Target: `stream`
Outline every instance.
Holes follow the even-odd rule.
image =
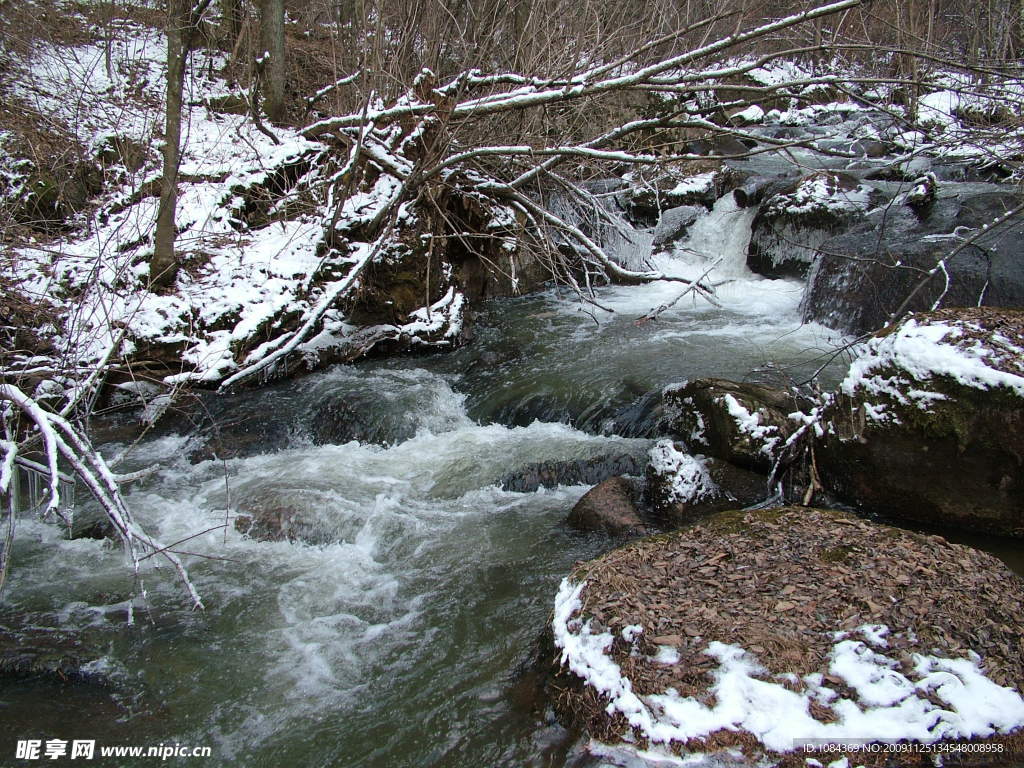
[[[718,273],[720,309],[690,295],[646,324],[635,320],[678,295],[679,283],[603,289],[600,310],[557,291],[488,303],[477,319],[475,341],[452,354],[376,360],[334,368],[239,396],[222,406],[221,419],[248,412],[262,425],[238,458],[189,462],[197,436],[164,432],[135,447],[125,471],[157,463],[162,471],[132,488],[127,499],[142,525],[166,543],[209,531],[180,545],[207,610],[192,613],[172,573],[147,569],[136,583],[120,551],[94,539],[65,540],[54,525],[21,518],[4,614],[30,624],[68,629],[100,649],[112,688],[7,681],[0,693],[0,749],[11,758],[15,739],[95,739],[98,744],[210,746],[212,758],[168,760],[167,764],[243,766],[583,766],[568,733],[531,710],[531,696],[513,681],[549,614],[558,583],[577,560],[591,558],[613,545],[611,539],[568,529],[565,514],[588,488],[570,485],[524,493],[503,490],[500,480],[535,463],[646,452],[657,418],[656,399],[647,394],[673,382],[705,376],[787,383],[804,381],[824,363],[837,338],[833,331],[799,324],[802,283],[755,277],[742,263],[752,212],[738,211],[728,196],[691,232],[689,256],[665,257],[661,266],[688,275],[704,271],[710,246],[732,233]],[[234,516],[284,508],[302,522],[296,541],[255,541],[234,530]],[[333,439],[321,417],[339,404],[360,439]],[[845,363],[840,359],[823,373],[823,384],[834,383]],[[139,760],[96,759],[95,764],[139,764]]]

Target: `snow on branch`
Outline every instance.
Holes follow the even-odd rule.
[[[694,73],[686,73],[683,68],[699,60],[794,26],[860,6],[868,0],[840,0],[779,19],[754,28],[736,33],[628,73],[595,80],[587,79],[593,73],[587,73],[554,86],[547,82],[507,75],[490,80],[474,75],[465,77],[463,82],[491,85],[520,82],[519,88],[489,94],[457,103],[451,110],[450,117],[454,119],[485,116],[506,111],[546,105],[614,91],[691,81]],[[307,138],[314,138],[348,127],[354,127],[371,120],[379,124],[411,117],[420,117],[438,111],[438,103],[421,101],[410,103],[405,101],[392,107],[324,119],[307,127],[302,134]],[[704,77],[724,77],[728,75],[702,73]],[[447,88],[454,90],[452,82]]]
[[[37,471],[44,468],[51,482],[47,510],[56,510],[60,504],[59,483],[65,475],[58,470],[58,461],[63,460],[70,466],[75,476],[80,479],[103,509],[124,543],[136,571],[142,558],[140,552],[159,552],[175,569],[195,608],[202,608],[203,604],[183,564],[174,552],[162,546],[135,523],[118,485],[118,480],[102,457],[64,416],[44,409],[38,402],[13,384],[0,383],[0,402],[5,402],[16,408],[31,422],[42,438],[47,462],[46,467],[33,463]],[[4,452],[0,465],[0,493],[9,494],[11,490],[12,466],[18,459],[19,444],[9,439],[0,442],[0,451]]]

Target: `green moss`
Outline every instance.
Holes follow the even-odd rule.
[[[773,523],[786,514],[794,511],[794,507],[779,507],[770,509],[754,510],[731,510],[714,514],[697,525],[717,534],[728,534],[744,532],[748,530],[751,522],[758,522]]]
[[[819,558],[822,562],[829,563],[841,563],[846,562],[854,551],[854,547],[847,545],[842,545],[824,550],[819,554]]]

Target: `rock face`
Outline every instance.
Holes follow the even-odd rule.
[[[972,308],[917,315],[871,338],[822,417],[823,432],[814,445],[819,473],[825,488],[847,502],[891,518],[1024,537],[1024,311]]]
[[[981,193],[955,184],[939,185],[933,200],[911,194],[909,199],[873,212],[859,225],[819,245],[820,256],[810,275],[803,313],[805,321],[814,321],[852,334],[868,333],[883,326],[928,271],[957,247],[961,250],[947,262],[946,271],[936,273],[908,306],[911,311],[926,311],[941,298],[941,306],[1024,306],[1024,217],[1018,217],[1006,225],[977,238],[970,246],[962,247],[962,240],[976,235],[980,228],[1020,203],[1020,196],[993,186]],[[920,184],[908,190],[912,194]]]
[[[763,201],[753,222],[747,261],[748,267],[756,273],[771,277],[805,277],[821,245],[831,237],[846,230],[863,217],[869,206],[877,196],[870,188],[862,185],[852,176],[830,172],[819,172],[801,180],[788,189],[772,194]]]
[[[721,513],[689,529],[635,541],[574,569],[557,593],[551,626],[553,680],[547,686],[560,719],[601,742],[634,754],[641,749],[713,754],[735,749],[726,765],[774,765],[787,752],[804,765],[796,738],[835,738],[849,733],[880,742],[960,742],[1018,732],[1024,725],[1024,660],[1019,629],[1024,621],[1024,582],[991,555],[930,536],[894,529],[841,513],[804,508]]]
[[[608,478],[587,492],[573,508],[568,517],[567,523],[578,530],[591,531],[602,531],[614,535],[637,533],[641,534],[649,532],[635,504],[637,491],[633,484],[623,476]]]
[[[688,233],[690,226],[701,216],[708,212],[703,206],[695,205],[685,205],[665,210],[662,214],[654,233],[652,244],[655,250],[662,250],[685,237]]]
[[[667,440],[660,440],[652,447],[645,475],[645,500],[651,509],[653,518],[664,528],[676,528],[713,512],[745,506],[761,500],[767,495],[765,476],[739,468],[725,461],[690,455],[682,444]]]
[[[682,385],[670,385],[663,393],[663,405],[666,415],[666,428],[685,443],[690,450],[728,461],[736,466],[765,473],[770,470],[777,453],[797,426],[787,417],[802,404],[792,394],[759,385],[716,379],[701,379]]]

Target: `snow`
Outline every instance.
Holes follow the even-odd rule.
[[[947,377],[966,387],[977,389],[1007,388],[1019,396],[1024,396],[1024,363],[1015,346],[993,337],[985,343],[970,340],[964,335],[965,328],[960,321],[936,322],[911,318],[903,322],[895,331],[868,339],[840,386],[846,395],[881,396],[890,398],[904,405],[913,404],[925,411],[935,402],[947,399],[943,393],[929,390],[927,385],[937,377]],[[870,403],[866,414],[878,422],[893,417],[885,411],[884,404]]]
[[[685,178],[679,182],[672,188],[668,194],[678,196],[684,196],[694,194],[704,194],[713,189],[715,180],[716,172],[707,172]]]
[[[853,190],[843,189],[834,176],[826,173],[813,174],[801,181],[797,188],[792,194],[775,196],[765,204],[765,210],[771,213],[796,215],[827,211],[836,212],[862,211],[867,209],[871,191],[869,187],[860,184]]]
[[[932,125],[940,127],[948,127],[957,123],[956,113],[960,105],[960,99],[957,93],[950,90],[942,90],[923,95],[918,101],[918,122],[923,125]]]
[[[759,450],[769,457],[773,455],[774,448],[781,438],[775,425],[764,425],[760,424],[761,416],[759,412],[749,412],[732,394],[726,394],[720,399],[733,419],[741,433],[749,436],[761,444]]]
[[[753,654],[734,644],[711,641],[703,653],[717,661],[709,691],[714,701],[713,706],[669,688],[664,693],[639,696],[608,652],[614,638],[606,632],[593,632],[592,621],[580,618],[586,581],[575,584],[564,578],[556,596],[552,627],[556,645],[561,651],[561,663],[607,699],[607,712],[621,714],[638,733],[653,744],[669,745],[704,738],[720,730],[743,731],[755,737],[768,751],[789,752],[812,740],[866,739],[883,742],[909,741],[923,743],[989,737],[1024,725],[1024,700],[1017,691],[997,685],[984,675],[981,657],[954,659],[914,653],[912,670],[903,668],[898,659],[886,655],[888,627],[870,624],[855,631],[865,640],[843,639],[838,634],[828,658],[828,673],[841,681],[852,694],[849,698],[827,684],[821,674],[804,675],[796,691],[772,679]],[[832,708],[837,721],[826,724],[810,716],[810,705],[815,703]],[[795,676],[783,675],[782,682]]]
[[[657,653],[653,658],[653,661],[658,664],[669,665],[674,665],[678,663],[680,659],[680,655],[677,649],[671,646],[659,645]]]
[[[670,479],[667,488],[667,502],[695,502],[716,495],[720,489],[711,478],[706,466],[706,461],[701,457],[696,457],[676,449],[672,441],[668,439],[661,439],[649,451],[649,466],[658,477]]]
[[[763,121],[765,116],[765,112],[763,108],[755,104],[733,115],[733,118],[744,123],[758,123]]]

